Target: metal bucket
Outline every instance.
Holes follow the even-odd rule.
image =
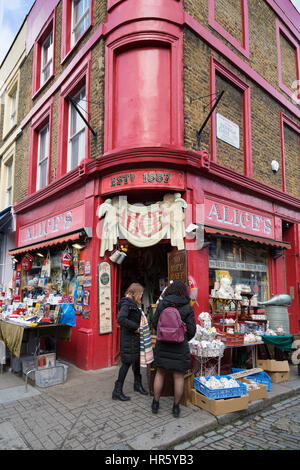
[[[289,316],[288,311],[286,306],[270,305],[265,305],[265,311],[267,318],[269,322],[269,328],[273,330],[274,330],[279,327],[283,328],[285,334],[290,334],[289,325]]]

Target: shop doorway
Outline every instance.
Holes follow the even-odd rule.
[[[119,277],[120,283],[118,294],[120,298],[124,296],[126,290],[131,283],[136,282],[142,284],[145,288],[142,300],[142,306],[145,313],[148,314],[151,306],[155,304],[162,292],[168,283],[168,253],[172,251],[172,246],[168,243],[162,243],[151,247],[143,248],[139,248],[129,244],[125,246],[127,256],[120,267],[120,273]]]

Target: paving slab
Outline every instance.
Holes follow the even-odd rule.
[[[0,424],[0,449],[5,450],[28,450],[28,447],[19,435],[11,423],[7,422],[3,422],[1,423]]]
[[[154,428],[150,431],[140,435],[132,440],[127,441],[128,446],[132,449],[139,450],[166,449],[176,444],[180,440],[188,439],[198,433],[210,430],[216,427],[217,422],[215,417],[208,413],[202,410],[195,409],[188,417],[175,419],[165,425]]]
[[[40,395],[40,391],[33,387],[28,385],[27,390],[26,392],[25,388],[25,384],[20,386],[13,387],[11,388],[7,388],[0,390],[0,404],[4,404],[20,400],[24,400],[35,396]]]

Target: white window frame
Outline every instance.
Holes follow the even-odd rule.
[[[5,164],[6,176],[5,174],[6,179],[5,198],[5,206],[8,207],[11,205],[12,201],[13,178],[13,161],[12,159],[6,163]]]
[[[48,182],[48,175],[49,157],[49,153],[50,139],[49,141],[50,134],[50,130],[49,123],[48,123],[39,131],[38,138],[38,148],[37,169],[36,190],[42,189],[43,187],[47,186]],[[41,143],[42,133],[47,129],[46,137],[45,150],[45,155],[41,155]],[[46,181],[45,185],[41,185],[41,179],[42,171],[41,169],[45,162],[47,162],[46,169]]]
[[[52,75],[53,73],[53,52],[54,47],[53,38],[53,30],[51,30],[51,31],[41,45],[41,73],[40,82],[42,86]],[[46,51],[47,51],[49,56],[47,62],[43,66]],[[48,74],[45,79],[45,73],[48,68],[49,68],[49,74]],[[47,41],[50,41],[49,47],[45,47]]]
[[[67,172],[77,167],[82,159],[85,158],[86,132],[86,124],[80,116],[72,104],[70,102],[69,107],[69,118],[68,141],[68,149],[67,168]],[[73,99],[77,105],[81,110],[84,113],[86,109],[86,86],[84,85],[73,97]],[[78,159],[77,164],[73,164],[73,154],[72,149],[73,143],[77,138],[80,142],[78,146],[79,150],[82,145],[84,149],[84,155],[78,155]],[[79,123],[78,129],[72,134],[72,117],[74,112],[75,114],[78,125]],[[83,139],[83,143],[81,146],[81,139]]]
[[[90,4],[90,0],[72,0],[72,9],[71,30],[71,48],[75,45],[77,41],[87,28],[89,24]],[[75,9],[76,7],[81,1],[85,3],[86,3],[86,8],[81,16],[77,21],[75,25],[74,23],[75,19]],[[87,23],[85,26],[84,30],[76,38],[76,30],[85,22],[87,17],[88,17]]]

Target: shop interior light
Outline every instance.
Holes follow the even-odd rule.
[[[72,248],[79,249],[80,250],[84,248],[84,245],[76,243],[72,245],[74,247]]]
[[[14,257],[13,260],[14,262],[18,263],[20,261],[18,259]]]
[[[42,253],[38,252],[37,255],[38,256],[42,258],[44,258],[44,255]]]

